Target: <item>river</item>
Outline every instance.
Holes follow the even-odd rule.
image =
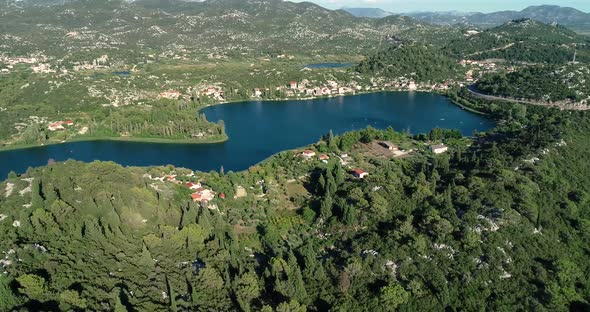
[[[211,106],[202,110],[210,121],[224,120],[229,140],[219,144],[178,144],[101,141],[76,142],[0,152],[0,179],[4,179],[11,170],[22,174],[29,167],[46,165],[49,159],[59,161],[74,159],[87,162],[95,160],[112,161],[127,166],[171,165],[203,171],[218,170],[223,166],[226,172],[243,170],[281,151],[308,145],[317,141],[330,130],[337,134],[370,126],[381,129],[391,126],[398,131],[408,131],[412,133],[425,133],[436,127],[458,129],[465,135],[471,135],[474,130],[485,131],[495,126],[494,122],[481,116],[465,111],[449,102],[445,97],[432,93],[402,92],[385,92],[353,96],[306,100],[274,101],[253,101]]]

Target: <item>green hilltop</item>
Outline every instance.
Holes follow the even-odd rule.
[[[529,19],[520,19],[471,35],[466,35],[466,38],[456,39],[448,43],[446,48],[452,55],[461,58],[480,60],[491,59],[503,59],[510,62],[523,63],[547,63],[562,64],[572,60],[577,49],[579,61],[589,62],[590,56],[590,42],[588,37],[580,35],[562,26],[545,24]]]

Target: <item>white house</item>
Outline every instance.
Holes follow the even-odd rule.
[[[430,148],[432,152],[436,154],[440,154],[444,153],[448,151],[448,147],[446,145],[442,144],[438,144],[436,145],[432,145]]]
[[[384,141],[379,143],[381,146],[391,151],[396,151],[400,149],[395,145],[390,142],[386,141]]]
[[[361,169],[353,169],[352,172],[353,176],[357,178],[362,179],[369,175],[368,173]]]

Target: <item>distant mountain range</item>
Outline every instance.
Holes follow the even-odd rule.
[[[539,6],[531,6],[521,11],[501,11],[490,13],[464,12],[450,11],[452,12],[428,12],[402,13],[401,15],[412,17],[424,22],[435,24],[445,25],[462,24],[483,27],[487,28],[497,26],[515,19],[530,18],[545,23],[555,23],[563,25],[583,33],[590,33],[590,13],[586,13],[573,8],[554,5],[543,5]],[[395,14],[378,9],[350,8],[344,8],[344,10],[356,16],[379,18]]]
[[[358,17],[377,18],[383,18],[389,16],[394,15],[393,13],[377,8],[343,8],[343,10],[348,12],[353,15]]]
[[[105,54],[124,59],[129,63],[141,61],[133,58],[141,51],[146,55],[172,54],[189,55],[207,55],[213,57],[249,55],[277,55],[288,53],[315,55],[358,55],[370,53],[385,45],[402,40],[432,42],[447,42],[450,36],[462,36],[459,28],[428,24],[409,17],[396,15],[380,19],[357,18],[342,10],[330,10],[309,2],[297,3],[279,0],[216,0],[196,1],[160,0],[0,0],[0,55],[19,55],[40,54],[58,59],[67,58],[76,59],[80,53],[86,54],[85,58],[93,59]]]

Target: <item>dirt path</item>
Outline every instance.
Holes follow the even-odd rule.
[[[502,47],[494,48],[488,50],[480,51],[467,55],[468,56],[472,56],[479,55],[483,53],[489,52],[493,52],[501,50],[504,50],[509,48],[516,44],[515,43],[511,43],[507,45]]]

